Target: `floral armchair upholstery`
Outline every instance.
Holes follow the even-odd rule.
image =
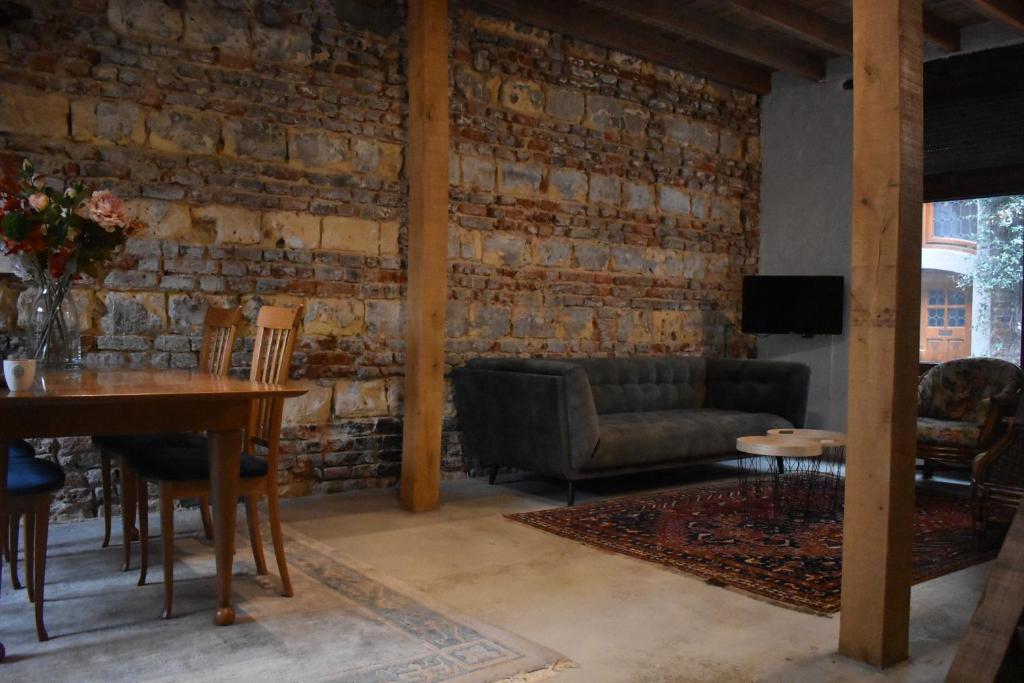
[[[969,468],[974,457],[992,444],[1000,432],[1002,419],[1014,413],[1024,384],[1024,373],[1013,363],[993,358],[964,358],[943,363],[933,368],[922,377],[918,390],[918,457],[923,460],[926,477],[938,465]]]

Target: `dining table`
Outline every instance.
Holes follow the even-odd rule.
[[[9,444],[14,439],[147,434],[174,432],[207,432],[208,440],[217,588],[214,623],[228,626],[236,620],[231,595],[236,515],[243,438],[254,400],[296,397],[304,393],[304,389],[290,385],[276,385],[194,371],[155,369],[110,369],[42,370],[30,390],[18,392],[0,389],[0,520],[6,517]],[[5,650],[0,642],[0,659]]]

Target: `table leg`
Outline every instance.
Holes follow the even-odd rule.
[[[231,603],[231,593],[236,515],[239,490],[240,460],[243,440],[241,431],[209,433],[210,474],[214,528],[214,539],[217,575],[217,607],[214,620],[217,625],[225,626],[234,623],[235,613]]]
[[[9,456],[9,442],[0,439],[0,528],[5,534],[8,527],[7,518],[7,480]],[[0,642],[0,661],[4,660],[5,652],[3,644]],[[2,584],[3,557],[0,557],[0,584]],[[11,552],[13,555],[13,548]]]

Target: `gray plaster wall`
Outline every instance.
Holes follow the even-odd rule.
[[[852,147],[852,91],[843,89],[843,83],[850,77],[851,65],[848,57],[831,60],[825,81],[817,83],[779,72],[774,75],[771,93],[762,98],[762,169],[760,273],[768,275],[843,275],[849,287],[851,236]],[[758,338],[758,354],[760,358],[801,361],[811,366],[811,385],[807,423],[809,427],[846,430],[849,344],[848,333],[837,336],[819,336],[807,339],[796,335],[775,335]],[[1022,36],[998,25],[984,24],[962,31],[963,53],[1021,42]],[[943,58],[945,54],[928,48],[925,59]],[[847,306],[843,330],[849,330],[849,312]]]

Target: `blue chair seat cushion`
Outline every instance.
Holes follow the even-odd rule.
[[[11,458],[9,462],[7,481],[8,496],[24,496],[56,491],[63,487],[65,480],[65,474],[60,466],[52,462],[32,457],[26,458]]]
[[[207,442],[205,436],[188,433],[163,433],[155,434],[109,436],[93,437],[93,443],[103,450],[119,455],[132,455],[155,448],[172,447],[205,448]]]
[[[34,459],[36,454],[34,448],[26,441],[18,439],[9,443],[9,457],[12,461],[16,459]]]
[[[156,447],[132,453],[124,456],[132,467],[143,477],[152,481],[200,481],[209,479],[209,455],[205,443],[202,447],[174,446]],[[240,477],[245,478],[255,478],[267,475],[268,469],[266,460],[243,453],[240,465]]]

